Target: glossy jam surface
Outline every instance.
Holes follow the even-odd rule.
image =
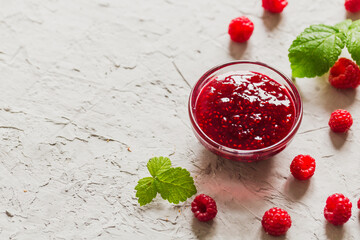
[[[209,81],[202,89],[197,99],[195,107],[195,117],[199,126],[207,136],[217,143],[227,147],[242,150],[252,150],[267,147],[278,142],[286,136],[291,130],[294,123],[295,115],[295,110],[294,103],[289,94],[287,89],[274,80],[265,75],[254,72],[232,72],[217,77]]]

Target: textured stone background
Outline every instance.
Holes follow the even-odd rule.
[[[251,164],[243,164],[221,159],[205,150],[196,140],[190,128],[187,112],[187,102],[190,88],[202,74],[212,66],[236,59],[258,60],[272,65],[290,75],[287,50],[291,42],[306,26],[316,23],[334,24],[348,17],[355,19],[360,16],[346,14],[342,0],[289,0],[290,4],[281,15],[273,15],[263,11],[260,0],[147,0],[25,0],[0,0],[0,137],[0,239],[177,239],[272,239],[261,230],[260,218],[267,209],[276,206],[287,209],[293,220],[293,225],[286,237],[276,239],[360,239],[359,211],[354,206],[352,219],[344,226],[336,228],[326,223],[322,213],[327,195],[341,191],[355,203],[360,194],[359,175],[360,98],[356,91],[338,91],[329,86],[325,77],[316,79],[298,79],[297,84],[302,95],[305,107],[303,124],[291,145],[282,153],[270,160]],[[149,157],[169,155],[174,165],[188,168],[194,177],[199,193],[207,193],[217,200],[219,212],[213,223],[200,223],[194,219],[189,207],[192,199],[182,204],[172,205],[157,197],[154,202],[144,207],[138,206],[134,188],[138,179],[148,175],[146,164]],[[289,165],[293,157],[301,153],[312,154],[317,160],[316,174],[308,183],[294,181],[289,172]],[[246,14],[255,24],[254,35],[247,44],[234,44],[229,41],[227,26],[231,19]],[[355,120],[352,130],[346,135],[336,135],[329,132],[327,121],[331,111],[341,107],[351,111]]]

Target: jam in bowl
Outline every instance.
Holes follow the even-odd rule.
[[[189,101],[189,115],[195,135],[205,147],[216,154],[232,160],[251,162],[267,158],[283,150],[290,142],[299,128],[302,117],[302,104],[300,96],[295,86],[289,78],[277,70],[260,62],[236,61],[212,68],[201,77],[192,90]]]

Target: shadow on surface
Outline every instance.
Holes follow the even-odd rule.
[[[243,163],[221,158],[204,149],[199,155],[197,164],[200,169],[200,173],[201,179],[198,179],[198,183],[205,192],[214,196],[221,195],[223,201],[233,201],[231,200],[240,201],[246,199],[251,200],[254,196],[254,194],[261,196],[266,195],[270,192],[271,186],[267,181],[270,175],[272,175],[274,159],[272,158],[269,159],[251,163]],[[253,194],[249,194],[250,191]]]
[[[267,29],[272,30],[276,28],[280,22],[282,17],[282,15],[280,14],[272,13],[268,11],[264,10],[262,18],[263,20],[263,22]]]
[[[343,239],[344,231],[343,226],[335,226],[328,222],[327,222],[325,227],[327,239],[330,240],[341,240]]]
[[[336,133],[330,130],[329,129],[329,134],[332,144],[336,149],[340,149],[345,143],[348,135],[348,133]]]
[[[275,237],[268,234],[261,228],[262,233],[261,236],[261,240],[284,240],[286,239],[286,235],[281,236],[277,236]]]
[[[354,13],[348,12],[347,10],[346,15],[346,19],[350,19],[354,21],[358,20],[359,18],[360,20],[360,12]]]
[[[323,75],[325,76],[315,78],[314,80],[317,81],[320,88],[323,88],[322,91],[317,91],[322,95],[321,97],[322,101],[320,101],[320,102],[327,111],[331,113],[332,112],[337,109],[345,109],[350,106],[355,102],[357,90],[355,89],[337,89],[329,84],[328,81],[328,74]]]
[[[210,220],[209,222],[202,222],[198,221],[194,216],[192,219],[192,225],[191,223],[192,230],[195,234],[197,238],[201,240],[204,239],[208,239],[212,233],[215,228],[214,225],[214,220]]]
[[[244,54],[245,50],[246,51],[248,44],[247,42],[243,43],[238,43],[231,40],[230,39],[229,48],[229,52],[232,57],[237,60],[240,60]]]
[[[303,181],[298,180],[296,179],[292,176],[290,176],[287,181],[285,185],[285,191],[288,195],[296,200],[298,200],[302,198],[305,194],[310,185],[311,179]]]

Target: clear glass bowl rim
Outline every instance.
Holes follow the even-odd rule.
[[[209,70],[204,74],[199,79],[194,86],[191,91],[188,104],[188,108],[190,120],[194,129],[201,138],[213,147],[218,149],[221,151],[229,153],[231,155],[239,155],[260,154],[264,152],[268,152],[275,151],[282,147],[290,141],[296,133],[301,123],[303,115],[303,105],[300,94],[291,79],[290,79],[284,74],[280,71],[275,68],[268,65],[264,63],[256,61],[244,60],[238,60],[225,63],[214,67]],[[294,100],[296,117],[295,122],[291,130],[283,139],[276,143],[270,146],[263,148],[251,150],[241,150],[227,147],[220,144],[214,141],[205,134],[199,126],[196,121],[194,112],[192,108],[194,91],[212,74],[221,69],[233,65],[237,65],[242,64],[258,65],[269,69],[275,72],[287,82],[292,90],[292,94],[290,93],[291,96],[294,95],[293,102]],[[196,96],[195,101],[198,100]]]

